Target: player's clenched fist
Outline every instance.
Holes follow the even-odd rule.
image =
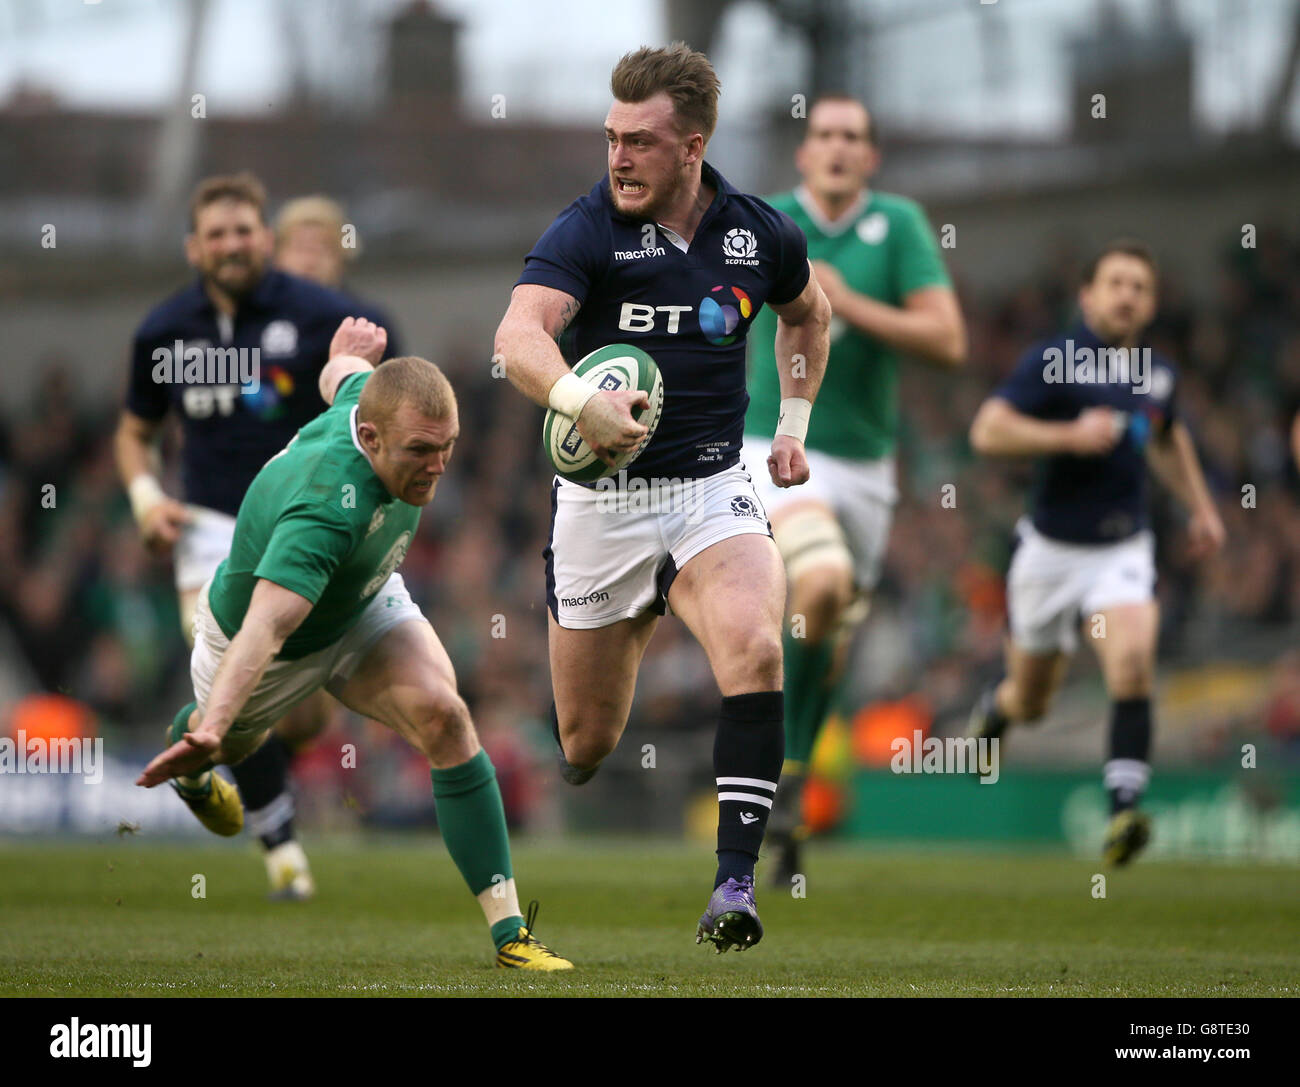
[[[811,472],[806,458],[804,444],[796,438],[789,435],[777,435],[773,440],[771,451],[767,462],[771,480],[777,486],[783,488],[805,484],[809,480]]]
[[[343,355],[359,356],[374,365],[379,364],[387,344],[387,333],[385,329],[364,318],[347,317],[342,323],[331,341],[329,353],[331,358]]]
[[[183,526],[191,518],[184,504],[164,496],[140,516],[139,525],[143,541],[148,549],[156,555],[167,555],[178,540]]]
[[[1188,553],[1190,558],[1197,560],[1214,555],[1222,548],[1226,540],[1226,532],[1222,521],[1215,510],[1210,506],[1194,512],[1190,518],[1187,526],[1188,536]]]
[[[1124,431],[1123,416],[1109,407],[1091,407],[1082,411],[1072,424],[1070,434],[1070,452],[1080,456],[1102,456],[1110,452],[1117,444]]]
[[[631,413],[633,409],[643,409],[649,406],[649,397],[644,390],[611,390],[597,393],[588,400],[577,420],[577,429],[590,448],[604,463],[612,465],[616,454],[629,452],[637,448],[648,432],[648,428],[634,419]]]

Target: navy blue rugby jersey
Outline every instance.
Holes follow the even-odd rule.
[[[1051,455],[1041,460],[1031,499],[1031,519],[1036,529],[1045,536],[1066,542],[1085,544],[1110,543],[1130,537],[1148,526],[1148,474],[1144,448],[1153,435],[1165,435],[1175,420],[1176,369],[1168,359],[1142,345],[1128,355],[1126,366],[1103,354],[1109,347],[1082,323],[1063,336],[1033,346],[993,394],[1024,413],[1048,421],[1069,421],[1091,406],[1107,406],[1125,414],[1126,425],[1123,437],[1106,456]]]
[[[251,481],[264,464],[293,438],[298,429],[326,409],[318,389],[318,376],[328,360],[328,346],[341,321],[348,316],[368,318],[388,329],[387,358],[400,354],[397,334],[383,311],[311,281],[272,269],[239,305],[232,322],[220,317],[199,279],[162,302],[147,315],[135,333],[126,408],[144,419],[158,421],[174,408],[181,416],[183,429],[182,474],[183,500],[234,516]]]
[[[698,478],[712,475],[737,463],[747,405],[745,336],[763,303],[786,304],[799,296],[809,280],[806,237],[790,218],[754,196],[740,193],[706,162],[701,177],[717,193],[684,252],[663,227],[623,215],[615,209],[605,177],[560,214],[529,253],[517,284],[545,285],[573,295],[582,306],[559,344],[570,366],[592,351],[612,343],[630,343],[648,352],[661,370],[665,391],[664,411],[653,440],[627,471],[629,477]]]

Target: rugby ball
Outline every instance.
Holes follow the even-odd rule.
[[[654,360],[643,350],[627,344],[612,344],[592,352],[579,361],[573,370],[576,375],[603,390],[612,391],[638,389],[648,393],[649,405],[644,409],[633,409],[634,418],[648,427],[648,433],[637,448],[617,457],[613,468],[599,459],[582,438],[573,419],[550,408],[546,413],[543,430],[543,447],[557,475],[572,482],[587,483],[613,475],[633,462],[653,439],[662,414],[664,395],[661,374]]]

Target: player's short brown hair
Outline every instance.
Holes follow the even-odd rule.
[[[347,260],[356,256],[356,249],[344,249],[342,245],[342,231],[345,224],[345,213],[341,204],[326,195],[307,195],[290,200],[281,208],[274,225],[277,247],[282,246],[291,232],[299,226],[322,226],[335,240]]]
[[[866,118],[866,142],[874,146],[877,141],[877,134],[875,122],[865,103],[858,98],[846,92],[840,91],[828,91],[817,95],[808,108],[808,117],[816,107],[824,103],[846,103],[855,105],[862,109]]]
[[[1086,263],[1082,272],[1082,284],[1089,285],[1093,283],[1101,263],[1106,257],[1117,254],[1127,255],[1139,259],[1148,265],[1157,283],[1160,275],[1158,263],[1154,252],[1148,244],[1136,238],[1119,238],[1106,243]]]
[[[457,412],[457,402],[451,384],[437,365],[420,357],[405,356],[387,360],[379,365],[362,389],[358,404],[358,422],[370,422],[382,431],[387,427],[403,404],[411,405],[419,415],[438,420],[449,418]]]
[[[267,196],[265,188],[258,178],[250,172],[244,171],[231,175],[218,175],[204,179],[196,187],[190,199],[190,218],[191,230],[196,229],[198,216],[202,209],[213,203],[225,200],[231,200],[252,205],[257,212],[260,221],[265,222],[264,213]]]
[[[644,102],[662,91],[672,99],[679,130],[688,135],[698,131],[707,144],[716,126],[720,82],[708,58],[702,53],[691,49],[685,42],[678,41],[665,48],[644,47],[621,58],[611,73],[610,87],[615,100],[628,103]]]

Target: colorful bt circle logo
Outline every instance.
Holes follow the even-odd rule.
[[[712,288],[710,294],[701,301],[699,308],[699,321],[702,333],[709,342],[718,345],[729,345],[737,339],[735,332],[741,320],[750,318],[755,310],[748,295],[738,287],[728,287],[720,285]]]
[[[245,408],[264,420],[271,420],[284,416],[286,409],[283,401],[293,394],[295,385],[291,374],[280,366],[272,365],[268,369],[257,392],[244,394]]]

